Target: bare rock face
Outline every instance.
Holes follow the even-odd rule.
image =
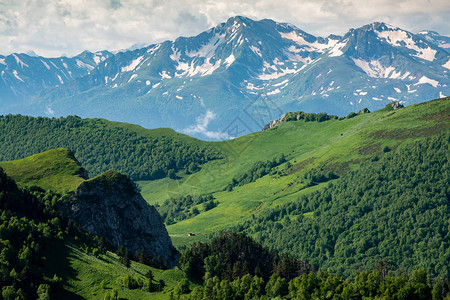
[[[62,205],[62,210],[66,216],[80,225],[82,229],[102,237],[110,244],[118,249],[121,244],[133,252],[143,250],[148,257],[159,260],[168,267],[174,267],[179,254],[174,247],[159,214],[155,208],[147,204],[140,194],[133,182],[126,176],[113,171],[109,171],[101,175],[80,184],[73,194]]]
[[[403,105],[398,102],[394,101],[391,102],[387,105],[389,105],[395,110],[405,107]]]
[[[367,108],[365,108],[361,110],[357,113],[360,114],[370,113],[370,110]]]
[[[276,126],[281,122],[277,119],[275,120],[274,120],[265,125],[262,130],[263,131],[267,130]]]

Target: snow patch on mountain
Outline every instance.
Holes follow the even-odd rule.
[[[246,89],[251,90],[259,90],[263,89],[263,87],[259,87],[254,85],[253,83],[249,82],[247,82],[247,84]]]
[[[134,71],[142,61],[144,58],[144,56],[140,56],[131,62],[130,65],[121,68],[122,73],[123,72],[127,72]]]
[[[228,68],[235,60],[235,56],[232,54],[230,54],[230,56],[226,58],[224,62],[227,66]]]
[[[385,25],[388,27],[388,30],[382,31],[374,31],[379,37],[384,39],[390,44],[396,47],[405,47],[412,50],[416,52],[413,56],[429,61],[434,61],[437,51],[429,47],[423,48],[419,47],[412,37],[409,33],[398,28],[389,25]]]
[[[251,44],[250,48],[253,52],[262,58],[263,57],[261,52],[259,48],[252,45]]]
[[[290,51],[285,51],[284,53],[288,58],[291,61],[295,63],[296,62],[302,62],[303,64],[307,64],[311,63],[312,60],[309,56],[305,57],[304,57],[299,54],[294,53]]]
[[[263,80],[271,80],[279,78],[284,76],[288,74],[292,74],[298,72],[298,70],[286,68],[284,69],[280,68],[280,70],[277,69],[274,73],[268,73],[270,74],[264,73],[260,74],[258,77],[258,79]]]
[[[274,87],[278,87],[282,85],[287,84],[289,83],[289,79],[287,79],[279,83],[275,84],[273,84]]]
[[[133,74],[128,81],[128,83],[132,81],[134,79],[138,77],[138,75],[137,74]]]
[[[345,40],[340,42],[337,42],[329,51],[328,56],[331,57],[336,57],[344,55],[342,49],[347,45],[348,39]]]
[[[185,72],[181,74],[177,74],[176,77],[182,77],[185,75],[188,77],[192,77],[198,75],[203,76],[210,75],[221,66],[221,59],[217,60],[214,64],[212,63],[211,62],[211,58],[205,59],[205,61],[202,65],[193,66],[194,62],[190,62],[192,63],[189,65],[186,65],[188,64],[182,65],[186,68],[184,70]]]
[[[439,84],[439,82],[435,80],[429,78],[425,76],[422,76],[417,83],[413,84],[415,85],[424,84],[429,84],[436,88]]]
[[[301,35],[299,35],[296,31],[292,31],[288,33],[283,32],[279,32],[279,33],[282,38],[290,40],[294,42],[298,45],[304,47],[307,51],[323,53],[325,51],[331,48],[337,44],[338,40],[328,39],[327,43],[321,43],[317,41],[311,42],[306,41],[304,37]],[[288,48],[291,52],[297,51],[299,52],[303,50],[304,49],[296,49],[298,48],[292,46]]]
[[[280,93],[280,89],[278,88],[272,91],[267,93],[267,95],[274,95]]]
[[[187,52],[186,55],[192,58],[193,57],[202,57],[209,58],[213,57],[218,46],[222,43],[223,43],[225,36],[225,34],[219,35],[221,34],[215,34],[205,45],[201,46],[199,50]]]
[[[13,56],[15,59],[17,64],[20,65],[23,70],[24,65],[25,67],[29,67],[28,65],[21,60],[20,59],[16,54],[13,54]]]
[[[98,65],[102,62],[106,60],[106,58],[100,53],[102,52],[97,52],[95,53],[94,54],[93,59],[96,64],[97,65]]]
[[[450,71],[450,58],[443,66],[442,64],[443,67],[449,69]]]
[[[15,70],[13,70],[13,74],[15,77],[17,79],[23,82],[24,82],[24,80],[18,76],[18,72]]]
[[[369,62],[366,61],[361,59],[357,59],[352,57],[351,59],[352,59],[356,66],[357,66],[363,70],[368,76],[375,78],[387,78],[396,79],[400,78],[401,73],[395,71],[394,67],[390,66],[385,68],[379,60],[373,60]]]
[[[78,59],[75,60],[78,67],[79,66],[80,68],[87,69],[89,71],[93,70],[94,68],[94,66],[87,64],[82,61]]]
[[[177,71],[174,76],[178,78],[184,77],[203,76],[210,75],[220,67],[222,63],[222,59],[215,60],[214,58],[215,52],[219,44],[223,42],[225,35],[215,34],[207,43],[201,46],[198,50],[186,52],[186,56],[194,59],[187,61],[182,58],[182,52],[172,47],[172,53],[169,58],[176,62],[175,67]],[[227,69],[235,60],[234,55],[230,54],[224,61]]]
[[[46,61],[40,60],[42,63],[47,69],[48,70],[50,70],[50,66],[45,62]]]
[[[165,70],[159,73],[159,75],[160,75],[162,79],[170,79],[172,78]]]

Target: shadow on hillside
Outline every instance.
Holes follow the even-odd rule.
[[[52,290],[52,295],[56,299],[74,299],[78,300],[84,298],[69,290],[74,288],[67,282],[72,281],[80,280],[76,278],[77,273],[71,266],[69,259],[70,255],[71,255],[70,250],[66,243],[59,241],[55,241],[51,243],[48,252],[48,258],[46,263],[44,272],[45,276],[51,278],[55,275],[62,279],[62,285],[55,290]]]

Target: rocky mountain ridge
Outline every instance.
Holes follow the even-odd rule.
[[[195,136],[208,139],[227,139],[259,130],[275,116],[287,111],[325,112],[342,116],[365,107],[374,110],[381,108],[393,100],[408,105],[450,94],[450,55],[443,36],[428,33],[414,34],[402,29],[380,22],[375,22],[356,29],[351,29],[343,36],[331,35],[325,38],[313,36],[290,24],[276,22],[268,19],[256,21],[238,15],[196,36],[184,37],[134,50],[119,52],[107,57],[87,73],[53,87],[43,89],[28,101],[0,97],[0,101],[11,104],[7,110],[19,113],[55,115],[77,114],[83,117],[103,117],[113,120],[137,123],[149,128],[165,126]],[[9,90],[6,84],[1,90]],[[238,127],[236,132],[229,129]],[[15,78],[13,73],[8,77]]]

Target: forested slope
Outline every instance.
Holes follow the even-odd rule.
[[[379,259],[385,259],[397,269],[410,271],[414,268],[423,267],[434,274],[449,275],[448,263],[450,259],[450,212],[449,201],[450,197],[449,146],[450,135],[447,131],[437,136],[432,137],[398,148],[396,152],[365,163],[358,169],[336,180],[319,192],[300,197],[296,201],[268,210],[236,227],[237,231],[252,235],[259,241],[272,248],[291,253],[307,260],[323,269],[333,273],[351,276],[353,272],[362,268],[374,267]]]
[[[242,234],[223,233],[209,243],[199,243],[183,252],[180,264],[188,279],[201,284],[194,287],[187,280],[183,280],[174,288],[175,299],[205,300],[240,299],[373,299],[448,299],[450,287],[447,277],[431,278],[424,268],[419,268],[409,273],[395,271],[386,261],[380,260],[373,269],[362,269],[356,272],[354,279],[341,277],[321,270],[315,270],[306,262],[287,255],[280,256],[277,252],[269,250]]]
[[[112,169],[125,174],[134,180],[152,180],[170,175],[175,178],[175,172],[182,171],[190,173],[199,171],[199,165],[221,157],[220,153],[206,143],[177,133],[169,129],[146,130],[139,126],[108,121],[101,119],[82,119],[76,116],[71,116],[64,118],[39,118],[17,115],[0,116],[0,161],[7,161],[23,158],[55,148],[68,148],[73,151],[76,157],[89,173],[91,177]]]

